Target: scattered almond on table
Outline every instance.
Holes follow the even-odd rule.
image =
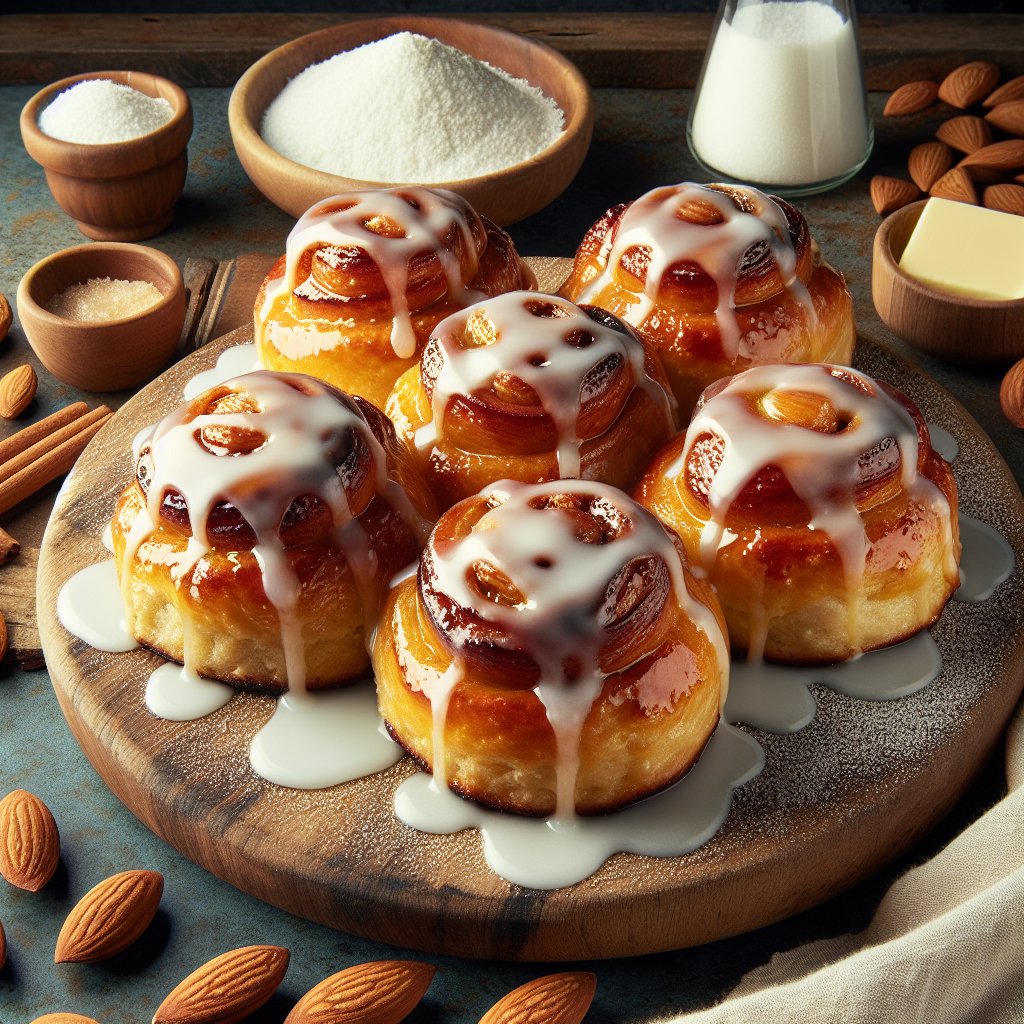
[[[53,816],[43,801],[35,795],[24,790],[14,790],[0,802],[0,873],[10,884],[27,891],[36,892],[43,888],[56,871],[60,854],[59,832]]]
[[[33,1020],[30,1024],[99,1024],[94,1019],[80,1014],[69,1012],[56,1012],[46,1014]]]
[[[8,301],[4,295],[0,292],[0,341],[4,340],[13,322],[13,316],[11,307]]]
[[[24,364],[10,371],[0,379],[0,416],[6,419],[13,419],[23,413],[35,396],[38,383],[37,376],[32,366],[28,364]]]
[[[1005,415],[1010,422],[1019,428],[1024,428],[1024,359],[1020,359],[1008,370],[1001,383],[999,394],[1000,405]]]
[[[398,1024],[418,1005],[429,986],[435,972],[435,966],[421,962],[390,960],[364,963],[347,968],[321,981],[302,997],[287,1016],[284,1024],[346,1024],[363,1020],[369,1024]]]
[[[883,112],[887,117],[905,117],[928,110],[936,101],[962,112],[975,108],[982,114],[958,113],[942,122],[934,132],[938,143],[926,142],[912,148],[908,160],[908,172],[913,184],[901,178],[883,176],[884,184],[876,185],[872,179],[871,197],[877,212],[884,216],[917,199],[923,193],[1024,216],[1024,196],[1004,189],[1024,184],[1024,76],[1018,76],[1000,84],[1000,68],[992,61],[972,61],[953,69],[940,83],[920,79],[900,86],[889,96]],[[965,154],[954,165],[954,152]],[[1011,138],[995,138],[994,130]]]
[[[566,972],[543,976],[517,988],[498,1001],[481,1019],[480,1024],[525,1024],[529,1022],[548,1024],[580,1024],[591,1004],[596,987],[596,976],[589,972]]]
[[[229,951],[210,960],[179,983],[160,1005],[153,1018],[153,1024],[232,1024],[245,1018],[267,1002],[278,988],[288,967],[289,953],[286,948],[264,945],[254,945]]]
[[[83,896],[67,917],[58,937],[54,957],[55,963],[100,961],[123,951],[140,937],[154,919],[163,891],[163,877],[159,872],[144,870],[131,870],[118,873],[102,881]]]

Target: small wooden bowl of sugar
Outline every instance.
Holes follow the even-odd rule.
[[[172,221],[174,207],[183,190],[187,168],[187,147],[193,128],[192,108],[187,93],[174,83],[154,75],[129,70],[81,74],[55,82],[34,95],[22,110],[20,121],[21,135],[28,154],[45,169],[47,182],[57,203],[75,220],[81,232],[91,239],[135,242],[159,234]]]
[[[452,190],[500,226],[513,223],[545,207],[567,187],[583,161],[592,135],[593,111],[589,87],[579,69],[554,49],[515,33],[456,19],[402,16],[344,23],[295,39],[264,56],[239,79],[229,103],[229,122],[236,152],[251,180],[274,204],[296,217],[320,200],[342,192],[402,184],[420,184]]]
[[[26,273],[19,284],[17,303],[20,322],[33,350],[47,369],[61,381],[88,391],[109,392],[138,386],[154,378],[173,357],[185,318],[186,304],[185,289],[179,269],[170,257],[152,248],[124,243],[96,243],[65,249],[41,260]]]

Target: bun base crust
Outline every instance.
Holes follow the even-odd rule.
[[[127,628],[143,646],[182,664],[187,634],[189,661],[201,677],[222,681],[241,690],[280,693],[288,688],[280,617],[265,594],[260,567],[252,551],[211,548],[183,577],[174,571],[175,563],[185,555],[188,534],[161,521],[128,565],[122,584]],[[298,612],[304,646],[307,690],[323,689],[349,683],[364,673],[369,666],[363,610],[354,576],[342,552],[328,544],[316,544],[287,550],[288,563],[301,582]],[[379,567],[378,576],[389,576],[416,556],[400,517],[380,499],[374,499],[361,521],[377,550],[393,552],[387,564]],[[112,522],[115,558],[123,569],[127,537],[136,518],[145,508],[145,497],[134,481],[120,497]]]
[[[693,766],[718,724],[721,690],[714,648],[698,629],[678,612],[668,639],[641,661],[607,678],[588,715],[581,736],[575,798],[577,814],[599,814],[626,805],[673,784]],[[491,685],[469,669],[452,693],[445,722],[444,741],[448,787],[486,806],[525,815],[546,816],[555,812],[557,743],[543,704],[533,689],[509,689]],[[380,709],[394,738],[423,766],[432,770],[434,759],[434,732],[431,702],[421,688],[422,683],[447,671],[452,659],[418,600],[416,579],[410,577],[393,590],[384,609],[373,651]],[[655,688],[663,698],[656,708],[643,702]],[[695,683],[685,693],[673,688],[689,677]]]
[[[896,644],[933,625],[959,584],[958,572],[948,570],[960,561],[956,486],[948,464],[932,454],[922,472],[942,493],[949,504],[949,520],[923,504],[892,499],[862,512],[869,548],[863,575],[851,599],[847,589],[842,559],[825,532],[808,530],[805,526],[729,528],[735,539],[720,549],[711,575],[724,610],[733,651],[747,651],[763,635],[765,659],[782,663],[817,664],[843,661],[860,653]],[[700,543],[708,511],[664,472],[680,455],[682,435],[649,468],[637,490],[637,500],[678,533],[693,564],[700,564]]]

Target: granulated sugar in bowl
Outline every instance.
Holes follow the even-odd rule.
[[[260,132],[265,142],[282,155],[307,167],[342,176],[382,182],[431,182],[472,178],[516,165],[547,148],[564,131],[563,113],[555,102],[532,85],[436,39],[409,32],[400,32],[342,53],[306,68],[289,82],[265,111]]]
[[[128,85],[104,79],[92,79],[78,82],[58,95],[39,115],[38,123],[41,130],[54,139],[82,144],[115,144],[144,136],[168,123],[175,112],[165,98],[150,96]]]

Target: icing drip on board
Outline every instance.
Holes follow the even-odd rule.
[[[444,435],[443,422],[450,402],[455,396],[482,394],[482,402],[488,403],[487,391],[503,378],[516,378],[530,387],[558,433],[556,455],[560,478],[575,478],[581,476],[581,446],[588,438],[581,436],[579,421],[584,403],[596,394],[608,375],[628,365],[635,385],[644,389],[653,403],[662,410],[667,426],[673,423],[673,400],[665,389],[646,373],[644,348],[630,336],[588,316],[580,307],[562,298],[520,290],[485,300],[443,320],[433,332],[424,361],[436,359],[440,364],[432,378],[432,421],[416,432],[415,443],[423,451]],[[477,334],[489,339],[489,343],[477,343]]]
[[[716,317],[723,352],[730,361],[741,354],[742,333],[737,317],[736,287],[738,274],[748,253],[755,247],[770,253],[786,289],[807,310],[811,324],[818,322],[812,298],[797,274],[797,257],[786,216],[771,198],[753,188],[746,187],[758,210],[757,215],[740,209],[728,193],[690,183],[651,190],[630,204],[622,215],[614,232],[610,233],[601,252],[602,270],[580,290],[579,302],[590,302],[610,281],[631,248],[648,251],[649,260],[639,301],[626,315],[626,320],[639,329],[654,310],[663,280],[672,267],[682,263],[696,264],[712,281],[717,291]],[[720,219],[713,223],[692,222],[678,215],[689,202],[712,207]]]
[[[300,263],[307,252],[312,251],[328,264],[337,267],[346,252],[357,250],[366,254],[378,270],[391,303],[392,317],[391,346],[399,358],[409,358],[416,353],[416,340],[406,293],[412,259],[426,253],[437,258],[451,294],[465,304],[483,296],[467,287],[477,272],[476,247],[463,201],[445,190],[406,187],[395,190],[352,191],[317,203],[299,219],[288,236],[284,274],[268,284],[259,317],[273,343],[288,345],[285,337],[277,334],[269,317],[274,300],[291,292],[309,300],[346,298],[326,291],[323,283],[311,277],[300,280]],[[451,246],[452,232],[462,240],[462,248],[471,261],[466,273]],[[383,222],[398,227],[399,232],[378,233],[374,228]]]

